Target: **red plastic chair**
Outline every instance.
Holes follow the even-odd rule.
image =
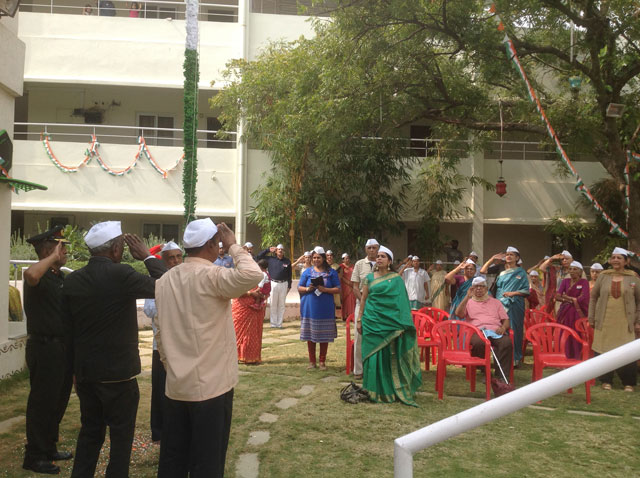
[[[543,370],[545,367],[565,369],[589,359],[589,344],[580,337],[577,332],[566,326],[552,322],[546,322],[531,326],[526,332],[527,338],[533,344],[534,363],[532,377],[533,382],[543,377]],[[582,359],[571,359],[566,357],[565,352],[566,341],[571,336],[582,345]],[[585,383],[587,404],[591,404],[591,395],[590,388],[595,380],[590,380]],[[567,392],[572,393],[571,388]]]
[[[538,309],[526,309],[525,311],[524,328],[525,334],[523,337],[522,345],[522,349],[523,363],[527,345],[529,342],[526,336],[526,330],[532,326],[540,323],[549,322],[557,322],[550,314]]]
[[[447,365],[460,365],[473,368],[467,370],[467,377],[470,381],[470,391],[475,392],[475,367],[484,367],[486,376],[486,400],[491,399],[491,357],[490,342],[479,329],[463,321],[453,320],[447,320],[434,324],[432,331],[433,337],[439,342],[436,387],[439,399],[443,399],[444,382]],[[471,357],[471,339],[474,334],[485,342],[485,358]]]
[[[435,324],[434,320],[430,317],[417,311],[412,311],[413,319],[417,335],[417,343],[421,353],[421,360],[424,360],[425,364],[425,371],[430,371],[429,360],[431,354],[432,365],[436,364],[438,341],[433,338],[432,333],[432,329]]]
[[[419,308],[418,312],[426,315],[432,318],[436,323],[440,322],[444,320],[449,320],[450,314],[447,312],[441,309],[433,307],[424,307],[420,309]]]
[[[353,369],[354,361],[354,341],[351,335],[351,325],[354,324],[354,315],[352,312],[347,318],[345,323],[346,335],[346,374],[349,375]],[[354,334],[358,332],[354,329]]]
[[[591,347],[593,342],[594,336],[594,329],[590,325],[587,317],[578,319],[575,323],[575,328],[578,333],[583,340],[589,344],[589,357],[591,358],[595,355]]]

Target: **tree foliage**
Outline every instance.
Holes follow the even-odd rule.
[[[335,237],[340,245],[354,244],[369,234],[381,235],[395,230],[406,199],[410,172],[416,178],[413,184],[417,207],[423,220],[421,232],[425,250],[436,248],[439,221],[459,214],[459,201],[465,188],[483,182],[457,173],[460,159],[489,140],[498,139],[501,129],[509,139],[534,140],[550,144],[546,131],[520,77],[505,54],[504,35],[508,33],[553,126],[571,156],[597,158],[620,187],[624,181],[625,150],[640,119],[638,105],[640,98],[640,26],[637,2],[629,0],[594,1],[590,0],[496,0],[496,8],[506,30],[499,32],[497,19],[483,0],[339,0],[331,21],[316,20],[316,38],[272,45],[253,63],[234,61],[226,72],[230,86],[212,101],[222,109],[225,124],[234,124],[242,114],[247,120],[247,140],[271,153],[274,167],[263,188],[256,192],[258,204],[251,218],[265,227],[279,208],[287,213],[274,230],[280,236],[293,226],[297,238],[309,233],[316,241]],[[407,124],[429,124],[433,138],[443,138],[439,154],[414,165],[404,142],[393,139],[406,134]],[[631,185],[630,246],[640,246],[640,188],[635,178]],[[608,103],[622,103],[627,107],[621,119],[606,117]],[[569,88],[569,77],[583,80],[580,89]],[[372,136],[381,140],[362,140]]]
[[[344,61],[334,57],[342,50],[334,44],[301,39],[293,43],[271,44],[257,61],[248,62],[237,60],[230,63],[226,72],[229,87],[212,99],[212,104],[222,110],[221,120],[226,127],[235,124],[243,114],[246,122],[245,142],[270,152],[272,168],[262,187],[253,193],[258,205],[251,211],[250,220],[262,227],[264,244],[283,242],[290,237],[301,247],[305,247],[305,238],[342,250],[354,251],[369,236],[387,237],[401,228],[399,221],[410,177],[409,168],[414,161],[407,150],[407,143],[380,131],[378,106],[371,103],[369,95],[352,95],[352,89],[360,83],[356,73],[348,69],[337,70],[331,66]]]
[[[368,57],[373,64],[386,64],[381,80],[393,90],[388,110],[399,112],[395,120],[397,124],[426,120],[434,124],[434,131],[463,135],[471,131],[478,142],[495,137],[501,126],[511,137],[549,142],[546,130],[528,96],[521,78],[506,56],[503,41],[505,32],[514,43],[520,58],[555,130],[571,155],[596,157],[620,187],[624,184],[625,148],[635,148],[631,138],[640,121],[639,101],[640,97],[640,27],[638,2],[629,0],[607,1],[577,0],[496,0],[496,10],[503,23],[504,31],[497,30],[498,18],[490,12],[485,1],[465,0],[441,0],[408,2],[400,0],[355,0],[340,2],[341,7],[335,16],[334,29],[355,42],[359,54]],[[631,207],[629,226],[631,247],[640,247],[640,186],[632,164]],[[620,103],[627,106],[621,119],[605,116],[609,103]],[[577,77],[582,80],[581,88],[571,90],[568,79]],[[498,101],[502,104],[504,123],[500,125]]]

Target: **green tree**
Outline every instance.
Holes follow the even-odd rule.
[[[471,133],[476,143],[493,138],[501,129],[512,137],[551,143],[538,113],[530,101],[523,81],[505,54],[504,35],[508,34],[554,128],[571,155],[587,155],[600,161],[621,191],[624,185],[625,149],[634,147],[633,133],[640,121],[640,81],[640,27],[638,2],[629,0],[594,1],[590,0],[496,0],[496,10],[503,22],[504,31],[497,30],[498,20],[483,0],[427,0],[408,2],[401,0],[341,0],[331,27],[332,34],[352,40],[352,48],[377,76],[377,83],[386,85],[385,107],[397,125],[428,120],[433,126],[434,136],[462,139]],[[640,250],[640,188],[636,164],[632,164],[630,189],[629,248]],[[621,118],[608,117],[606,111],[610,103],[624,104],[626,108]],[[582,80],[580,88],[570,88],[569,78]],[[503,123],[499,119],[499,100],[503,111]]]
[[[507,32],[552,124],[571,156],[596,157],[620,187],[624,184],[625,148],[633,147],[631,137],[639,121],[640,26],[636,1],[497,0],[496,7],[506,30],[498,31],[498,19],[481,0],[340,0],[330,22],[316,21],[316,38],[272,46],[254,63],[233,62],[227,73],[232,86],[214,100],[232,125],[242,113],[250,126],[248,139],[272,154],[274,191],[291,196],[277,199],[290,208],[284,229],[296,221],[295,232],[310,227],[319,239],[344,227],[346,238],[394,230],[405,199],[408,167],[413,167],[415,205],[421,214],[423,247],[428,252],[438,247],[438,221],[459,215],[459,201],[465,188],[482,180],[458,174],[459,159],[503,133],[510,139],[535,140],[552,147],[547,131],[529,97],[524,82],[505,53],[504,36]],[[358,215],[371,228],[353,229],[349,217],[327,209],[329,197],[311,187],[321,183],[342,193],[349,189],[342,177],[352,184],[363,184],[359,178],[349,178],[354,169],[341,169],[342,164],[357,163],[356,171],[381,167],[377,161],[353,161],[362,149],[375,150],[396,168],[390,184],[374,180],[375,191],[366,197],[377,201],[373,217]],[[440,154],[415,165],[407,156],[406,144],[395,140],[408,124],[430,124],[432,138],[444,138],[439,145]],[[630,190],[629,247],[640,249],[640,189],[633,164]],[[610,102],[627,105],[623,117],[618,119],[605,115]],[[332,181],[319,180],[318,171],[333,171]],[[580,88],[570,88],[569,78],[582,80]],[[259,202],[253,217],[259,222],[263,202]],[[275,195],[266,193],[258,199],[275,201]],[[364,142],[361,138],[373,136],[385,140]],[[379,191],[400,194],[394,197],[378,196]],[[312,205],[303,195],[315,192]]]
[[[409,153],[407,142],[390,135],[381,128],[378,103],[372,104],[368,94],[352,95],[361,80],[350,69],[336,70],[335,65],[346,61],[347,50],[337,47],[342,39],[327,37],[325,42],[301,39],[293,43],[277,43],[270,45],[256,62],[237,60],[230,63],[225,74],[230,86],[211,100],[212,105],[222,110],[221,121],[227,129],[243,115],[246,122],[245,141],[270,153],[272,168],[263,185],[254,194],[258,205],[251,211],[250,220],[262,227],[264,244],[274,244],[288,237],[291,248],[296,244],[305,249],[304,237],[340,250],[355,251],[367,237],[374,235],[383,239],[401,228],[400,220],[410,179],[410,166],[415,162]]]

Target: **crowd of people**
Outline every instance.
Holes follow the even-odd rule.
[[[482,331],[494,350],[497,368],[508,370],[513,359],[516,368],[522,362],[525,309],[540,309],[572,330],[583,316],[594,329],[593,351],[597,356],[633,340],[640,332],[640,291],[638,274],[629,267],[629,250],[614,248],[606,268],[595,262],[589,269],[589,281],[582,265],[567,251],[541,260],[527,271],[517,248],[509,246],[479,266],[475,251],[464,258],[453,241],[446,256],[456,257],[449,272],[440,259],[423,268],[419,256],[412,255],[394,264],[393,252],[373,238],[364,243],[365,256],[354,263],[346,252],[337,264],[333,252],[318,246],[293,262],[285,256],[282,243],[253,255],[253,243],[237,244],[233,233],[224,223],[216,225],[209,219],[199,219],[186,225],[181,247],[172,240],[149,250],[138,236],[123,233],[119,221],[98,222],[83,236],[91,256],[86,266],[66,276],[60,269],[66,262],[66,241],[59,226],[29,239],[40,260],[24,272],[24,290],[28,337],[26,355],[31,387],[27,407],[27,439],[23,467],[41,473],[56,474],[61,470],[54,462],[74,458],[70,452],[57,450],[58,426],[65,412],[73,383],[80,402],[81,420],[71,477],[93,477],[108,426],[112,445],[106,477],[127,477],[140,394],[136,378],[140,371],[136,299],[145,299],[144,313],[151,318],[154,334],[150,427],[153,441],[160,441],[159,477],[196,476],[222,476],[231,425],[234,389],[238,381],[238,363],[260,365],[266,306],[270,305],[269,326],[282,328],[287,294],[292,287],[294,270],[301,272],[296,291],[300,294],[300,340],[307,342],[308,368],[326,370],[329,344],[337,338],[337,322],[351,318],[355,324],[353,372],[374,402],[399,402],[416,407],[415,395],[422,382],[417,335],[412,312],[430,306],[448,312],[449,318],[467,321]],[[633,363],[616,370],[625,390],[632,391],[637,381],[637,365]],[[134,259],[144,261],[148,276],[121,262],[126,243]],[[486,340],[474,336],[471,341],[472,356],[484,357]],[[581,343],[569,339],[565,354],[572,359],[581,357]],[[605,391],[612,388],[613,372],[599,378]]]

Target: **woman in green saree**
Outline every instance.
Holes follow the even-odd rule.
[[[417,406],[414,399],[415,392],[421,384],[420,360],[416,337],[416,331],[412,318],[410,306],[403,278],[391,269],[394,254],[387,248],[381,245],[376,260],[376,269],[366,277],[362,293],[362,305],[358,325],[363,337],[362,347],[363,363],[363,387],[368,391],[372,402],[393,402],[398,400],[407,405]]]

